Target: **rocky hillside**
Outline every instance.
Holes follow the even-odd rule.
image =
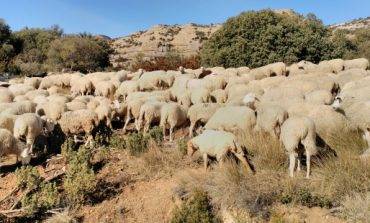
[[[158,25],[153,27],[146,31],[141,31],[128,36],[123,37],[112,40],[111,43],[116,52],[111,57],[111,61],[114,66],[122,65],[123,66],[128,64],[136,57],[140,54],[146,58],[150,58],[164,55],[169,51],[176,51],[185,56],[193,55],[198,52],[202,45],[203,41],[207,40],[216,30],[220,28],[220,25],[205,25],[187,24],[185,25]]]
[[[336,29],[346,30],[353,31],[359,29],[366,28],[370,28],[370,17],[366,17],[368,18],[361,18],[353,20],[349,22],[337,24],[332,25],[329,27]]]

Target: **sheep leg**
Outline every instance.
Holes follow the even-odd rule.
[[[294,177],[294,171],[295,167],[296,159],[297,154],[295,153],[290,153],[289,156],[290,161],[289,164],[289,173],[290,177]]]
[[[297,158],[297,172],[300,172],[301,170],[301,162],[300,158]]]
[[[173,140],[173,127],[170,127],[170,134],[169,132],[170,136],[170,142],[174,141]]]
[[[163,140],[165,140],[166,136],[166,129],[165,125],[162,126]]]
[[[124,127],[123,128],[124,133],[125,132],[128,124],[130,120],[130,118],[128,115],[125,121]]]
[[[307,170],[306,177],[308,180],[310,177],[310,161],[311,155],[309,154],[307,154],[306,159]]]
[[[195,126],[195,122],[191,122],[191,124],[189,128],[189,137],[193,137],[193,130]]]
[[[204,166],[204,170],[207,171],[208,163],[208,156],[205,152],[203,155]]]

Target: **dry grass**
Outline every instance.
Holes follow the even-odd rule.
[[[364,195],[360,194],[356,194],[352,196],[347,196],[344,200],[342,205],[343,209],[341,213],[341,216],[349,222],[361,222],[365,223],[370,221],[370,192],[368,192],[368,193]]]
[[[283,146],[277,138],[272,137],[266,133],[258,132],[254,132],[249,134],[244,134],[239,137],[241,143],[246,146],[248,152],[252,157],[253,163],[257,171],[261,169],[280,170],[286,166],[287,156]]]

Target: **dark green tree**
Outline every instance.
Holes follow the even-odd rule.
[[[291,63],[303,60],[308,60],[314,62],[319,62],[320,60],[333,58],[342,56],[343,52],[336,49],[337,45],[333,44],[330,37],[331,33],[316,16],[310,14],[305,17],[295,13],[277,13],[271,10],[255,11],[245,12],[235,17],[228,19],[226,23],[216,32],[211,37],[204,45],[201,51],[201,57],[203,65],[210,66],[217,66],[234,67],[243,66],[258,67],[267,64],[280,61]]]

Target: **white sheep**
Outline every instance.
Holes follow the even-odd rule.
[[[285,148],[289,155],[289,175],[293,178],[296,162],[297,159],[297,171],[301,171],[301,167],[300,158],[305,151],[306,158],[306,162],[307,170],[306,177],[309,178],[310,174],[311,166],[310,168],[311,160],[311,156],[317,154],[316,141],[316,136],[315,123],[310,119],[306,117],[289,117],[283,124],[281,128],[281,133],[280,138]],[[301,150],[303,149],[299,146],[301,143],[304,147],[304,151]]]
[[[185,108],[175,103],[167,103],[162,106],[161,110],[160,121],[160,127],[161,127],[163,131],[163,135],[164,139],[166,135],[166,129],[168,125],[169,127],[170,140],[172,143],[173,139],[173,134],[174,128],[182,126],[187,120],[187,108]]]
[[[166,104],[166,102],[152,101],[147,101],[141,106],[139,116],[138,122],[138,126],[139,130],[143,127],[143,129],[144,133],[148,132],[150,125],[155,122],[159,123],[160,121],[161,115],[161,111],[162,107]]]
[[[283,108],[279,106],[271,104],[261,104],[257,109],[257,127],[261,130],[269,133],[270,135],[278,138],[280,135],[281,131],[281,127],[284,122],[288,117],[288,112]]]
[[[210,94],[210,100],[214,103],[225,103],[227,100],[227,91],[223,89],[219,89],[212,91]]]
[[[33,113],[27,113],[25,114],[20,115],[15,119],[13,133],[15,137],[19,140],[23,139],[25,140],[30,152],[33,153],[33,146],[36,139],[39,135],[43,134],[47,135],[54,130],[54,123],[47,120],[44,120],[39,116]]]
[[[305,94],[305,101],[312,104],[319,104],[330,105],[333,103],[334,99],[332,93],[326,90],[318,90]]]
[[[17,164],[20,157],[22,164],[27,164],[29,163],[31,159],[31,155],[29,149],[25,146],[23,147],[12,134],[11,132],[5,129],[0,129],[0,157],[7,156],[5,155],[15,154],[17,159]]]
[[[103,122],[105,121],[106,126],[112,129],[112,121],[114,114],[115,116],[114,111],[110,105],[103,103],[99,104],[95,109],[95,112],[98,116],[99,122]]]
[[[237,142],[236,137],[232,134],[228,132],[222,131],[209,130],[205,130],[202,134],[195,137],[188,141],[187,146],[187,152],[189,156],[192,156],[198,149],[203,156],[204,164],[204,169],[207,170],[208,164],[208,157],[215,157],[220,164],[224,161],[228,153],[231,153],[237,157],[248,169],[252,171],[250,166],[245,156],[243,149]]]
[[[16,115],[20,115],[26,113],[34,113],[36,109],[36,104],[30,101],[19,101],[21,102],[17,102],[9,103],[9,104],[5,110],[3,110],[3,113],[6,113]],[[1,112],[1,108],[0,110]]]
[[[34,90],[35,88],[29,85],[23,84],[17,84],[13,85],[10,85],[8,88],[10,92],[13,92],[11,93],[15,96],[21,95],[25,95],[28,92]]]
[[[94,91],[94,86],[92,82],[89,78],[85,77],[81,77],[72,82],[71,83],[71,93],[73,97],[80,95],[89,95],[93,93]]]
[[[65,103],[61,103],[52,101],[47,101],[49,102],[43,103],[38,105],[36,109],[36,113],[40,116],[45,116],[49,119],[55,122],[57,122],[61,117],[63,113],[67,111],[67,107]]]
[[[357,68],[365,70],[369,67],[369,63],[368,59],[364,58],[359,58],[357,59],[349,60],[345,60],[344,62],[344,66],[346,70],[349,69]]]
[[[58,121],[58,123],[60,126],[63,133],[67,136],[69,136],[73,135],[75,141],[79,141],[77,139],[77,135],[82,134],[86,134],[84,135],[88,138],[86,140],[86,144],[91,143],[92,143],[93,139],[92,133],[94,129],[98,126],[99,123],[98,116],[95,112],[87,109],[83,109],[85,110],[81,110],[65,112]]]
[[[228,106],[219,108],[209,120],[205,126],[205,129],[221,130],[230,132],[241,131],[244,133],[249,132],[253,130],[256,124],[256,119],[255,112],[251,109],[247,107],[241,106]]]
[[[115,85],[110,81],[102,81],[95,84],[94,83],[95,92],[95,96],[102,96],[104,97],[113,99],[116,89]]]
[[[126,81],[122,82],[116,91],[115,96],[116,99],[120,99],[122,96],[123,101],[125,101],[129,93],[140,91],[139,90],[138,82],[137,81],[129,80],[131,81]]]
[[[73,100],[73,101],[66,103],[67,110],[69,111],[73,111],[78,110],[85,109],[87,108],[86,103],[83,102],[78,100]]]
[[[188,90],[190,93],[190,99],[192,104],[206,103],[209,102],[210,96],[210,90],[206,88],[197,88],[189,90]]]
[[[0,103],[9,103],[13,101],[14,97],[14,96],[11,91],[10,91],[6,88],[0,88]]]
[[[221,104],[213,103],[202,103],[200,104],[192,105],[189,109],[187,115],[188,119],[190,120],[189,135],[191,137],[193,137],[193,133],[194,129],[197,125],[198,124],[206,124],[208,121],[213,115],[222,105]]]
[[[17,118],[17,115],[9,114],[5,113],[1,113],[0,116],[0,128],[9,130],[9,131],[13,132],[15,119]]]

